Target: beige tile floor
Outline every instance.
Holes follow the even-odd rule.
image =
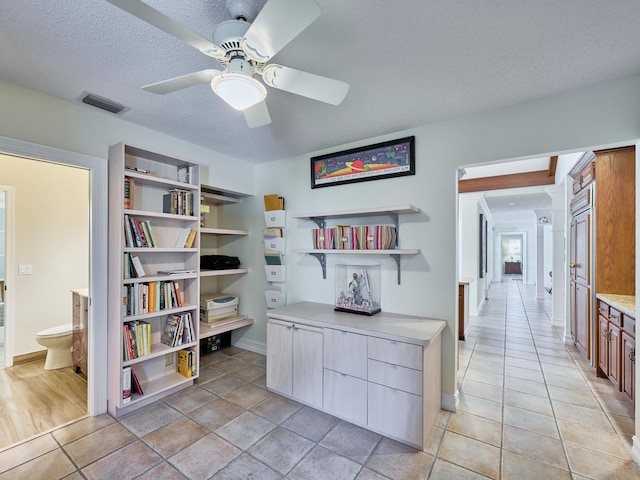
[[[598,378],[573,347],[568,349],[548,322],[549,301],[535,301],[533,289],[514,281],[492,286],[490,298],[480,317],[472,317],[466,341],[460,343],[460,404],[458,413],[441,412],[425,452],[415,450],[265,390],[264,356],[232,347],[203,357],[199,384],[117,420],[105,415],[81,420],[0,452],[0,478],[5,479],[192,479],[359,479],[640,479],[640,473],[628,454],[633,432],[633,405],[603,380]]]

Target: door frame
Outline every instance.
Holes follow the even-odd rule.
[[[13,237],[14,227],[14,209],[15,187],[7,185],[0,185],[0,191],[4,192],[5,196],[5,272],[4,270],[5,291],[2,292],[4,300],[4,315],[5,319],[4,324],[5,331],[4,362],[4,367],[9,367],[13,366],[13,341],[9,342],[6,340],[13,338],[13,306],[13,288],[5,288],[14,284],[14,266],[13,262],[14,254],[14,241]]]
[[[108,176],[106,159],[35,144],[0,136],[0,153],[41,161],[76,167],[84,168],[89,171],[89,186],[90,192],[89,203],[89,301],[88,324],[88,399],[87,404],[88,414],[94,416],[107,412],[107,347],[105,339],[107,338],[107,276],[108,196]]]
[[[503,270],[502,257],[502,250],[503,236],[510,235],[508,236],[517,235],[521,236],[522,240],[522,257],[521,261],[522,267],[522,283],[524,284],[528,283],[527,279],[528,261],[524,260],[528,256],[527,231],[500,231],[499,234],[498,253],[500,261],[500,281],[503,281],[505,277]]]

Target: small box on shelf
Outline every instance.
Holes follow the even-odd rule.
[[[214,335],[200,339],[200,354],[202,355],[216,351],[231,344],[231,331],[220,334]]]
[[[270,228],[277,227],[285,227],[285,210],[272,210],[264,212],[266,226]]]
[[[265,272],[267,281],[272,282],[284,282],[286,273],[286,266],[282,265],[265,265]]]

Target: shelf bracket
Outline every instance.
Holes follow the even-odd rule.
[[[309,254],[313,256],[318,259],[322,268],[323,275],[323,279],[326,279],[326,254],[324,253],[318,253],[310,252]]]
[[[325,228],[326,221],[325,217],[310,217],[310,220],[314,221],[317,225],[318,227],[322,229]]]
[[[400,258],[401,256],[397,254],[390,254],[390,255],[395,262],[397,267],[397,282],[399,286],[401,283],[401,275]]]

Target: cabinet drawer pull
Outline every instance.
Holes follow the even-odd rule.
[[[634,362],[635,364],[635,349],[632,349],[629,353],[629,358],[633,364]]]

